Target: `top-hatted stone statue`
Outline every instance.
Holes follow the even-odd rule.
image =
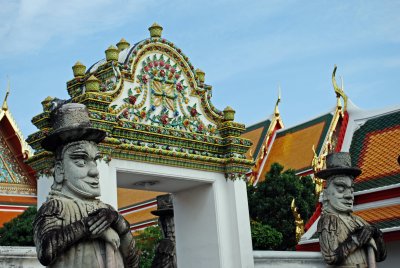
[[[353,210],[354,194],[354,185],[353,180],[362,173],[359,168],[351,166],[350,154],[346,152],[340,152],[327,155],[326,160],[326,169],[317,172],[316,176],[326,180],[326,186],[323,192],[323,211],[320,219],[318,225],[319,240],[322,254],[327,264],[332,265],[329,267],[376,267],[376,262],[383,261],[386,257],[386,250],[381,231],[361,218],[352,214]]]
[[[150,212],[154,215],[159,216],[159,225],[162,231],[163,237],[158,244],[155,250],[155,256],[152,263],[152,268],[176,268],[177,266],[176,254],[175,233],[174,217],[173,204],[173,199],[171,194],[157,196],[157,210]]]
[[[105,132],[91,127],[87,109],[83,104],[67,103],[53,111],[51,118],[54,130],[42,141],[42,148],[53,152],[55,157],[54,180],[48,199],[40,208],[34,222],[34,241],[36,246],[39,261],[44,265],[50,267],[76,268],[83,267],[138,267],[139,257],[135,248],[135,242],[129,228],[129,223],[112,207],[96,198],[100,196],[99,173],[96,162],[101,158],[96,144],[105,138]]]

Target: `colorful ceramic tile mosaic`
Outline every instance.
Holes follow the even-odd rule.
[[[0,183],[26,184],[28,184],[28,179],[24,172],[19,165],[16,158],[11,151],[3,137],[0,134]]]
[[[231,179],[245,178],[245,174],[251,167],[254,161],[246,159],[245,154],[251,145],[250,141],[239,136],[245,131],[244,125],[234,122],[234,111],[228,107],[223,111],[217,109],[211,104],[212,88],[204,83],[204,72],[194,69],[187,56],[171,42],[155,35],[121,51],[119,56],[106,51],[106,59],[95,63],[85,72],[86,67],[78,61],[73,68],[75,78],[67,82],[67,89],[71,98],[69,101],[83,103],[88,107],[93,126],[107,131],[107,139],[99,145],[107,161],[115,158],[177,166],[188,168],[221,172]],[[41,148],[40,143],[50,130],[49,116],[52,99],[47,97],[42,103],[44,112],[34,117],[32,121],[40,130],[28,137],[27,141],[35,150],[35,155],[29,159],[29,163],[39,172],[49,172],[52,155]]]

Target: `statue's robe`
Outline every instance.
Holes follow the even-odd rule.
[[[354,240],[355,238],[354,233],[363,226],[367,226],[369,225],[366,221],[359,217],[351,214],[346,216],[330,213],[323,213],[318,223],[317,232],[318,230],[321,252],[327,264],[332,265],[328,267],[359,268],[368,267],[367,247],[372,247],[374,250],[376,261],[381,261],[385,259],[386,255],[386,251],[381,233],[378,229],[379,234],[370,240],[369,244],[360,248]]]
[[[35,234],[34,239],[37,250],[39,261],[48,267],[77,268],[83,267],[100,268],[113,267],[120,268],[124,268],[123,258],[119,250],[115,250],[112,245],[99,238],[91,238],[86,235],[84,231],[84,225],[81,219],[88,216],[88,214],[100,208],[108,208],[108,205],[96,199],[84,201],[77,199],[73,199],[56,192],[49,195],[48,201],[43,204],[38,212],[34,225]]]
[[[165,238],[161,239],[155,251],[155,255],[152,263],[151,268],[177,268],[176,252],[175,247],[175,242],[172,240],[168,238]]]

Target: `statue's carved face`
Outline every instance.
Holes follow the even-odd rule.
[[[350,213],[353,211],[354,193],[353,195],[354,190],[354,186],[353,181],[351,177],[344,175],[339,176],[335,176],[329,183],[324,193],[324,198],[326,202],[324,202],[328,207],[327,209],[337,213]]]
[[[61,191],[66,194],[74,197],[83,198],[94,198],[100,196],[99,173],[97,166],[97,161],[100,157],[100,155],[96,144],[88,141],[83,141],[69,146],[64,152],[63,158],[61,163],[64,177],[64,183]]]

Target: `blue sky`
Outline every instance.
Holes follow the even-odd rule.
[[[369,109],[381,108],[400,104],[400,1],[245,1],[234,0],[224,1],[165,1],[161,0],[117,1],[106,0],[90,1],[73,0],[65,1],[37,0],[14,1],[0,0],[0,90],[0,99],[4,98],[8,75],[11,81],[11,94],[9,98],[9,106],[25,137],[37,130],[30,122],[32,117],[41,112],[41,101],[48,96],[67,98],[66,82],[73,77],[71,67],[78,59],[88,66],[105,57],[103,52],[110,44],[115,44],[123,37],[132,44],[149,37],[147,28],[155,21],[164,27],[163,37],[175,43],[187,55],[194,66],[206,71],[206,83],[213,86],[213,103],[219,110],[231,105],[236,111],[236,121],[249,125],[265,119],[272,113],[277,96],[278,84],[282,89],[281,115],[287,127],[325,113],[335,105],[335,97],[331,83],[331,75],[334,64],[338,65],[337,74],[343,76],[345,91],[351,100],[360,108]]]

